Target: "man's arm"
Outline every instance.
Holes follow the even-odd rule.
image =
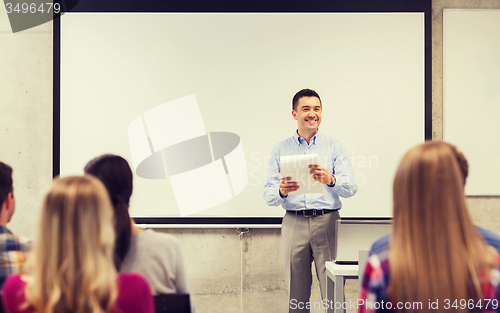
[[[281,205],[285,200],[280,196],[279,187],[280,183],[279,174],[280,170],[279,159],[280,158],[278,146],[275,146],[272,151],[267,169],[266,184],[265,182],[263,196],[268,205],[277,206]]]
[[[349,156],[346,147],[340,142],[336,142],[334,150],[335,153],[333,162],[334,164],[333,172],[336,181],[334,186],[332,187],[335,192],[340,196],[346,198],[353,196],[358,191],[358,187],[355,176],[353,168],[349,159]]]

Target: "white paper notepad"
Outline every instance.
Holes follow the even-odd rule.
[[[306,154],[304,155],[300,155],[284,156],[280,157],[280,178],[286,177],[290,177],[292,178],[291,182],[298,182],[300,188],[296,191],[290,192],[289,194],[319,193],[323,193],[324,191],[323,185],[319,182],[314,180],[312,175],[310,173],[311,169],[307,166],[312,165],[319,165],[318,160],[318,154]]]

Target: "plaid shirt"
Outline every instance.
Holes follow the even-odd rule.
[[[26,259],[28,252],[30,248],[30,242],[26,239],[20,238],[12,234],[6,227],[0,226],[0,288],[2,287],[6,278],[10,275],[16,273],[21,273],[22,267]]]
[[[389,249],[387,244],[386,248],[370,256],[365,269],[362,284],[359,303],[363,301],[364,305],[358,305],[358,313],[389,312],[396,312],[396,307],[397,303],[391,303],[388,294],[388,287],[390,276],[390,270],[388,257]],[[481,312],[485,313],[500,312],[500,271],[498,267],[490,271],[491,280],[481,285],[485,300],[477,301],[469,300],[475,302],[469,304],[468,299],[465,300],[467,305],[472,305],[472,312]],[[439,300],[439,307],[449,309],[449,312],[455,312],[454,308],[462,306],[459,299],[458,302]],[[423,311],[432,312],[432,306],[429,311],[429,303],[423,302],[421,308],[413,310],[415,312]],[[500,255],[494,250],[496,254],[498,264],[500,264]],[[404,305],[404,303],[399,304]]]

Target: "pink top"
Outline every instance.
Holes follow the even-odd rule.
[[[152,294],[149,286],[146,280],[140,275],[132,273],[124,273],[117,276],[118,290],[118,296],[111,313],[154,313],[154,308]],[[2,302],[7,313],[35,313],[34,309],[31,306],[23,310],[19,308],[26,301],[24,290],[26,283],[21,279],[19,275],[12,275],[6,280],[2,290]]]

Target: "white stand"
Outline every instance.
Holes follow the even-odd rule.
[[[326,291],[329,302],[327,313],[343,313],[344,311],[343,307],[344,299],[344,279],[353,279],[358,277],[359,269],[359,265],[345,265],[337,264],[332,261],[330,262],[325,262],[326,271],[327,277],[327,286]],[[333,302],[329,301],[333,300]]]

